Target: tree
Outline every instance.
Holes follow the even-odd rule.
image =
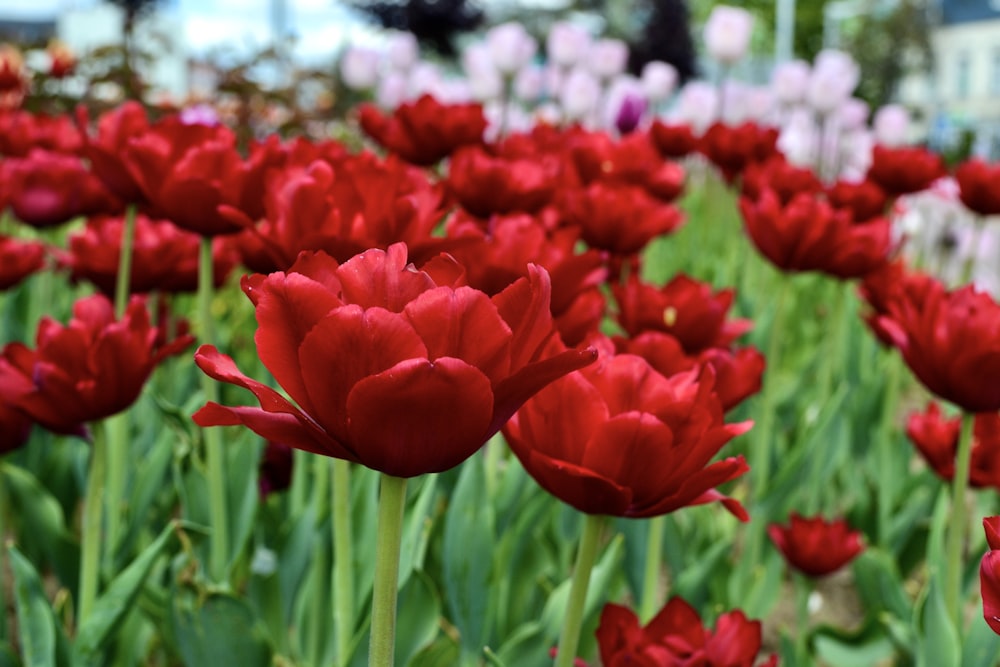
[[[467,0],[378,0],[374,2],[368,2],[364,0],[350,0],[350,4],[356,9],[372,18],[383,27],[411,32],[416,36],[420,43],[433,49],[442,55],[452,57],[458,55],[453,39],[460,33],[475,30],[483,21],[484,15],[482,10]]]
[[[123,86],[126,98],[140,98],[142,85],[135,74],[134,58],[135,54],[134,35],[136,24],[140,16],[154,9],[160,0],[110,0],[112,4],[120,8],[123,12],[122,34],[123,38],[123,56],[124,78]]]
[[[697,75],[696,55],[689,25],[690,20],[688,8],[684,0],[646,0],[643,25],[636,35],[630,39],[630,70],[637,74],[648,61],[659,60],[669,63],[675,67],[682,83]]]

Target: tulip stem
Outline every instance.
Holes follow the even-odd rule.
[[[217,582],[223,582],[228,561],[229,543],[226,494],[225,455],[219,429],[202,429],[204,441],[208,481],[212,535],[210,546],[210,575]],[[214,340],[211,309],[214,273],[211,237],[201,237],[199,260],[198,301],[202,344],[212,344]],[[206,402],[218,402],[218,385],[211,377],[202,373],[202,386]]]
[[[581,633],[587,593],[591,575],[598,551],[599,541],[604,522],[603,516],[587,514],[585,518],[576,564],[574,569],[564,623],[558,646],[558,650],[555,661],[555,667],[571,667],[574,663]]]
[[[103,508],[101,500],[105,485],[107,458],[107,439],[103,422],[98,421],[92,425],[93,439],[83,511],[79,584],[79,597],[76,622],[77,627],[82,627],[89,616],[97,597],[100,583],[101,536]]]
[[[896,470],[893,460],[896,444],[893,434],[900,389],[900,375],[902,366],[895,354],[886,354],[885,363],[888,367],[885,371],[885,385],[884,398],[876,445],[879,460],[878,471]],[[878,500],[878,538],[881,546],[887,548],[890,529],[890,522],[893,499],[895,495],[896,484],[894,476],[882,474],[876,481]]]
[[[106,489],[107,529],[106,541],[108,548],[105,558],[113,559],[119,538],[124,495],[126,463],[130,460],[128,454],[128,446],[129,412],[125,411],[108,419],[108,451]],[[124,316],[128,305],[136,219],[136,204],[128,204],[124,218],[121,238],[115,296],[115,318],[120,321]]]
[[[348,664],[351,654],[350,648],[354,627],[354,601],[352,528],[350,506],[351,488],[350,490],[351,463],[341,459],[333,459],[333,474],[331,515],[333,523],[334,551],[334,617],[337,636],[337,664],[343,666]]]
[[[380,477],[380,493],[378,514],[375,573],[373,595],[369,661],[369,667],[394,667],[396,608],[398,589],[399,564],[406,494],[406,479],[392,476],[382,473]]]
[[[946,606],[957,628],[963,628],[961,602],[962,598],[963,544],[966,536],[967,520],[966,494],[968,485],[975,418],[973,413],[964,412],[962,416],[961,427],[953,481],[953,493],[951,519],[947,539],[945,561],[946,582],[945,597]]]
[[[665,529],[666,515],[661,515],[651,518],[647,523],[647,547],[642,598],[641,600],[640,617],[644,624],[652,618],[659,606],[659,592],[662,564],[662,546]]]

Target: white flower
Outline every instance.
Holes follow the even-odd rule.
[[[906,145],[910,122],[910,114],[902,105],[891,104],[882,107],[875,113],[873,125],[876,141],[881,144],[890,147],[897,147]]]
[[[368,90],[374,88],[378,82],[381,53],[372,49],[363,47],[349,46],[343,55],[340,62],[340,72],[343,83],[349,88],[355,90]]]
[[[665,100],[673,93],[678,81],[678,73],[675,67],[668,63],[660,61],[650,61],[643,68],[641,74],[642,86],[646,96],[653,102],[659,102]]]
[[[509,22],[491,28],[486,35],[486,44],[495,67],[502,75],[512,75],[531,61],[537,49],[537,44],[534,38],[529,35],[522,24],[514,22]]]
[[[722,5],[717,5],[713,9],[705,25],[704,32],[705,45],[709,54],[715,59],[724,64],[731,65],[742,59],[748,50],[753,24],[753,17],[747,10],[737,7]]]

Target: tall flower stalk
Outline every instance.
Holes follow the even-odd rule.
[[[559,641],[555,667],[572,667],[579,642],[584,615],[586,598],[592,572],[599,549],[600,538],[604,523],[604,516],[587,514],[585,520],[573,574],[562,632]]]
[[[371,623],[369,667],[394,667],[396,616],[400,552],[406,494],[406,479],[383,474],[380,477],[380,489],[378,519],[378,529]]]

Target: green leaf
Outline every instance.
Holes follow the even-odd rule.
[[[416,500],[408,511],[401,541],[400,556],[399,586],[401,590],[405,587],[411,574],[416,570],[421,570],[432,526],[432,520],[428,517],[433,501],[436,496],[437,483],[438,475],[424,475],[422,479],[422,484]]]
[[[486,495],[486,485],[482,462],[478,457],[464,463],[445,518],[443,553],[444,557],[444,578],[448,583],[446,593],[449,611],[461,634],[461,645],[464,652],[479,655],[483,646],[488,642],[486,621],[489,607],[490,580],[496,539],[495,530],[495,519],[492,502]]]
[[[202,601],[189,594],[179,593],[176,597],[172,619],[178,650],[186,667],[220,667],[224,665],[237,665],[241,667],[271,667],[273,651],[266,637],[266,632],[252,610],[244,601],[226,594],[212,594]]]
[[[962,650],[958,632],[945,604],[943,592],[936,575],[932,575],[922,604],[918,605],[917,612],[918,643],[917,660],[918,667],[961,667]]]
[[[100,664],[101,651],[111,638],[126,614],[131,608],[139,594],[146,579],[156,560],[162,553],[176,530],[176,525],[172,523],[163,529],[159,535],[135,560],[119,573],[95,603],[92,611],[78,631],[74,647],[74,654],[77,662],[81,664]]]
[[[0,667],[21,667],[21,663],[11,646],[5,641],[0,642]]]
[[[1000,661],[1000,638],[985,621],[981,614],[977,614],[972,620],[963,642],[961,663],[963,667],[995,667]]]
[[[602,608],[611,587],[612,578],[620,573],[623,552],[624,538],[619,534],[610,543],[592,571],[584,608],[584,619],[591,618]],[[553,642],[559,638],[569,598],[571,579],[567,577],[552,594],[546,604],[542,614],[541,621],[546,637]],[[506,659],[507,664],[519,664]]]
[[[912,605],[894,560],[884,550],[874,547],[869,547],[854,562],[853,567],[858,593],[864,603],[865,608],[872,614],[885,610],[897,618],[907,620],[913,617]]]
[[[45,594],[41,580],[33,565],[11,544],[8,548],[10,565],[14,575],[14,590],[20,643],[25,667],[59,667],[68,664],[68,651],[66,639]]]
[[[399,591],[396,636],[396,661],[406,664],[422,649],[430,645],[439,633],[439,625],[442,609],[441,599],[430,578],[422,570],[414,570],[403,588]]]

